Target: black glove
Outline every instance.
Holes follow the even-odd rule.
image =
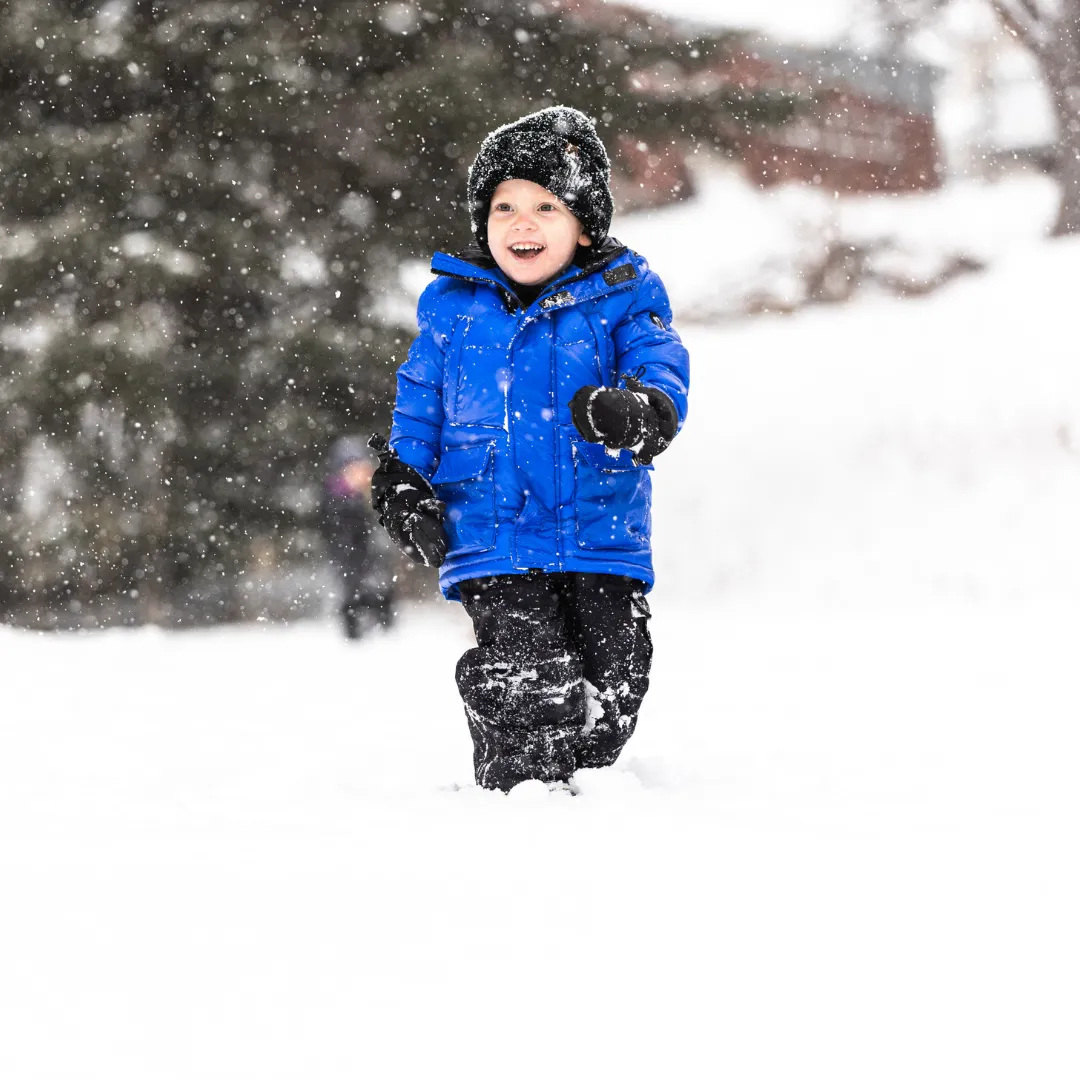
[[[379,516],[379,521],[386,529],[392,540],[410,560],[431,567],[438,567],[444,562],[448,545],[442,522],[445,505],[437,499],[429,482],[415,469],[401,460],[382,435],[375,434],[367,443],[379,456],[380,464],[373,475],[371,483],[372,502]]]
[[[634,463],[645,465],[669,446],[677,430],[678,418],[674,404],[668,396],[658,389],[644,385],[634,377],[624,379],[627,389],[591,386],[581,387],[570,401],[571,417],[577,429],[586,441],[603,444],[610,449],[634,449]]]

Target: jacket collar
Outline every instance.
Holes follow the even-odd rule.
[[[616,272],[620,264],[627,263],[633,271],[629,249],[609,235],[599,244],[582,249],[576,262],[572,264],[556,279],[545,286],[535,301],[543,308],[555,307],[592,298],[614,289],[637,275],[635,271],[620,277]],[[520,306],[511,283],[490,255],[474,245],[455,256],[438,251],[432,259],[431,271],[436,274],[489,284],[500,290],[512,309]],[[613,276],[619,280],[612,282],[607,279]]]

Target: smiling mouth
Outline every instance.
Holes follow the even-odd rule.
[[[518,243],[510,246],[509,249],[512,255],[516,258],[524,261],[528,261],[536,258],[545,250],[545,246],[540,244],[528,243]]]

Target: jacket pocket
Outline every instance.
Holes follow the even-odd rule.
[[[432,482],[438,496],[446,505],[444,524],[448,536],[450,556],[487,551],[495,547],[495,495],[493,479],[494,442],[444,450]]]
[[[651,465],[635,465],[630,451],[622,451],[617,455],[609,454],[602,445],[575,441],[574,448],[576,537],[579,547],[589,550],[620,549],[636,550],[648,546],[651,527]]]
[[[451,396],[449,416],[454,424],[507,428],[507,402],[512,373],[511,361],[506,346],[473,344],[467,335],[456,355],[456,369]]]

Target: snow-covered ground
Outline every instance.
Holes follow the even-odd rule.
[[[7,670],[0,781],[3,892],[0,896],[0,1075],[14,1079],[166,1080],[462,1076],[1015,1077],[1075,1077],[1080,929],[1077,925],[1075,649],[1067,622],[942,607],[901,614],[774,613],[716,601],[693,608],[657,602],[655,687],[624,766],[581,779],[582,797],[489,794],[469,787],[466,737],[450,674],[468,636],[454,611],[410,612],[396,634],[352,650],[328,626],[177,634],[113,631],[86,638],[0,634]]]
[[[471,788],[468,738],[452,681],[455,659],[471,643],[466,619],[454,605],[409,608],[393,633],[349,648],[330,623],[173,633],[147,630],[44,636],[0,628],[0,1076],[7,1080],[335,1080],[348,1077],[828,1077],[832,1080],[1074,1079],[1078,1074],[1080,721],[1074,642],[1080,594],[1080,388],[1072,305],[1080,257],[1076,242],[1034,243],[923,300],[881,300],[686,331],[694,360],[691,422],[656,467],[655,673],[638,732],[617,768],[578,777],[580,797],[521,790],[508,797]],[[677,259],[702,258],[699,217],[683,215],[649,245],[619,230],[678,284]]]

